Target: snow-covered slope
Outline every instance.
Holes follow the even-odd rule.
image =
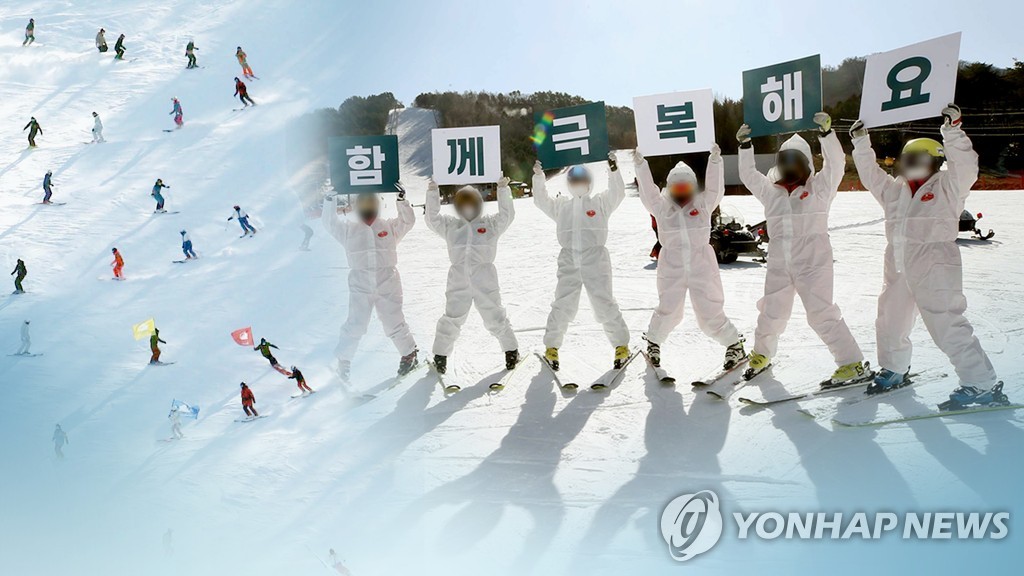
[[[285,2],[193,3],[171,2],[73,10],[60,2],[38,2],[0,10],[0,100],[4,107],[0,153],[0,260],[10,269],[20,257],[29,265],[28,294],[0,299],[0,350],[14,352],[22,320],[32,319],[34,358],[0,357],[0,566],[9,574],[325,574],[326,549],[335,548],[354,574],[648,574],[677,572],[657,529],[661,507],[676,495],[703,489],[717,490],[726,511],[1024,509],[1017,481],[1024,472],[1022,414],[1007,412],[878,429],[845,430],[785,408],[753,413],[694,394],[685,386],[662,388],[639,361],[611,393],[562,397],[535,361],[526,364],[502,393],[489,396],[486,385],[501,361],[499,349],[472,313],[451,364],[466,390],[447,399],[424,371],[367,403],[352,402],[331,379],[332,353],[347,307],[345,255],[318,227],[310,252],[299,252],[301,209],[286,184],[284,134],[292,115],[348,96],[319,55],[330,38],[315,29],[338,11],[324,3],[298,15]],[[901,571],[947,573],[967,555],[976,571],[991,573],[1014,553],[1001,543],[742,543],[729,538],[695,563],[704,574],[788,574],[815,566],[836,574]],[[1024,247],[1014,240],[1024,193],[976,193],[969,203],[998,234],[991,244],[963,243],[970,317],[1015,400],[1021,398],[1022,295]],[[527,201],[517,201],[517,220],[501,243],[497,262],[507,306],[525,352],[538,349],[554,283],[554,226]],[[869,357],[873,357],[873,322],[884,241],[878,206],[864,193],[841,194],[833,213],[838,302]],[[638,343],[657,295],[646,255],[653,240],[647,215],[632,196],[612,219],[611,249],[618,298]],[[407,316],[422,350],[429,350],[435,321],[442,311],[446,264],[443,243],[419,222],[400,247]],[[805,389],[831,369],[828,354],[805,324],[799,303],[764,394]],[[612,353],[585,300],[564,347],[564,369],[583,382],[602,372]],[[687,318],[665,348],[666,366],[684,382],[708,372],[722,354]],[[743,262],[722,268],[730,316],[750,335],[764,268]],[[295,387],[228,334],[246,325],[281,346],[280,360],[301,367],[318,394],[306,400],[289,399]],[[355,389],[374,392],[394,370],[398,357],[377,324],[372,324],[353,371]],[[243,45],[260,80],[249,83],[258,108],[232,113],[233,47]],[[944,398],[956,379],[937,376],[931,383],[895,396],[877,412],[918,411]],[[146,343],[132,340],[131,325],[153,316],[158,322],[169,367],[149,367]],[[167,410],[174,397],[202,406],[198,422],[185,424],[185,440],[168,442]],[[103,25],[110,41],[126,29],[130,62],[114,63],[90,49],[96,27]],[[952,372],[922,330],[915,331],[915,366],[939,374]],[[406,145],[403,174],[417,199],[426,191],[423,156]],[[249,382],[267,419],[239,425],[238,382]],[[428,112],[405,110],[399,127],[405,145],[429,131]],[[302,50],[279,51],[274,31],[314,25]],[[247,240],[227,218],[235,202],[254,215],[260,234]],[[181,228],[188,228],[202,259],[185,265],[174,264]],[[39,149],[27,152],[18,131],[32,114],[44,125]],[[154,216],[149,191],[156,177],[168,182],[168,215]],[[53,168],[60,207],[38,206],[40,181]],[[127,282],[110,282],[107,264],[112,245],[125,255]],[[92,109],[104,116],[108,144],[86,145]],[[187,127],[168,135],[170,96],[182,99]],[[70,434],[64,461],[55,460],[49,440],[56,422]],[[22,50],[18,31],[31,13],[38,20],[37,45]],[[184,71],[183,45],[194,34],[203,70]],[[752,222],[761,212],[751,198],[728,198]],[[173,555],[162,543],[172,528]]]

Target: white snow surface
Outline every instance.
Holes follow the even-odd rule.
[[[391,390],[380,391],[399,359],[377,323],[372,324],[352,371],[355,392],[381,392],[372,402],[355,402],[332,378],[333,351],[347,308],[345,252],[317,226],[311,252],[299,252],[301,214],[284,169],[283,133],[290,118],[319,104],[335,105],[349,95],[319,57],[331,37],[315,33],[296,51],[281,45],[279,30],[320,25],[341,10],[321,3],[298,15],[284,2],[194,4],[172,0],[156,7],[135,1],[77,9],[56,1],[0,7],[0,89],[4,136],[0,140],[0,260],[10,271],[19,257],[28,264],[27,294],[0,298],[0,351],[14,352],[22,320],[31,319],[35,358],[0,357],[0,574],[326,574],[326,549],[333,547],[354,574],[664,574],[685,569],[671,560],[657,526],[662,507],[678,494],[714,489],[726,511],[1008,510],[1023,513],[1024,413],[1007,411],[870,429],[844,429],[797,412],[795,404],[758,412],[692,392],[686,383],[713,370],[724,352],[687,318],[663,348],[665,366],[681,383],[663,388],[639,360],[611,392],[563,396],[534,358],[521,367],[503,393],[487,394],[502,353],[473,312],[451,361],[450,377],[465,388],[449,398],[423,369]],[[951,573],[968,563],[976,573],[996,573],[1019,553],[1020,518],[1013,517],[1010,539],[999,542],[741,542],[730,536],[688,566],[704,574],[881,573]],[[1024,192],[977,192],[967,202],[998,235],[990,242],[961,241],[970,319],[1014,400],[1023,400],[1024,246],[1015,240]],[[516,221],[500,243],[497,263],[506,304],[524,353],[538,351],[555,279],[555,226],[527,200],[516,201]],[[881,210],[866,193],[842,193],[832,209],[837,301],[868,357],[874,359],[874,320],[884,244]],[[609,242],[619,302],[638,346],[656,298],[649,219],[633,192],[613,218]],[[443,242],[420,221],[400,246],[406,315],[423,353],[429,351],[435,323],[442,311],[447,262]],[[774,377],[748,394],[769,396],[811,389],[834,368],[830,356],[806,324],[799,302],[781,344]],[[928,383],[843,412],[853,418],[929,410],[957,385],[950,366],[919,326],[913,368],[929,373]],[[606,369],[613,353],[585,298],[562,351],[564,374],[586,384]],[[765,268],[746,259],[722,268],[728,315],[751,338]],[[282,364],[300,366],[318,395],[290,400],[295,388],[254,352],[236,345],[228,333],[246,325],[279,345]],[[244,46],[260,80],[249,83],[257,108],[239,113],[232,99],[235,44]],[[167,367],[149,367],[147,343],[133,340],[130,326],[153,316],[161,330]],[[110,42],[127,30],[130,62],[115,63],[92,50],[92,37],[102,24]],[[173,398],[202,406],[198,421],[183,420],[185,439],[171,443],[167,411]],[[238,382],[249,382],[267,419],[239,425]],[[402,150],[413,198],[425,192],[423,156]],[[234,202],[249,211],[261,233],[248,240],[226,219]],[[153,216],[149,190],[157,177],[169,184],[168,208],[181,214]],[[43,124],[39,150],[27,151],[20,129],[32,114]],[[38,206],[42,175],[53,168],[59,207]],[[187,228],[202,259],[180,266],[179,231]],[[125,254],[127,282],[108,281],[111,246]],[[93,109],[102,114],[108,143],[86,146]],[[760,206],[751,197],[728,197],[749,222],[761,220]],[[50,438],[56,422],[70,435],[63,462],[54,458]],[[181,98],[186,128],[168,135],[171,95]],[[183,44],[194,35],[202,70],[184,71]],[[30,14],[37,18],[37,45],[22,50],[20,32]],[[409,126],[430,130],[420,111],[406,111]],[[802,404],[825,412],[846,395]],[[619,153],[627,181],[633,178],[628,154]],[[162,537],[173,528],[173,555],[164,549]],[[604,165],[593,165],[598,183],[607,178]],[[422,139],[411,127],[402,141]]]

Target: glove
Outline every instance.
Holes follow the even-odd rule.
[[[944,118],[944,126],[959,126],[961,122],[961,116],[962,116],[960,108],[955,103],[950,103],[944,108],[943,108],[941,113]]]
[[[543,169],[542,164],[538,159],[534,164],[533,169],[533,173],[536,175],[543,175],[544,173]]]
[[[638,166],[642,165],[646,161],[642,153],[639,148],[633,150],[633,160],[635,165]]]
[[[398,191],[397,200],[399,201],[403,201],[406,195],[406,191],[404,187],[400,181],[395,183],[395,187]]]
[[[612,172],[617,171],[617,160],[615,156],[614,152],[610,151],[608,155],[608,164]]]
[[[510,179],[503,174],[502,174],[497,182],[497,188],[501,189],[502,188],[508,188],[510,183]]]
[[[737,132],[736,136],[737,140],[741,145],[745,145],[751,143],[751,130],[748,124],[743,124]]]
[[[438,185],[434,179],[430,178],[428,182],[428,192],[436,193],[439,189]]]
[[[822,112],[814,113],[813,122],[819,125],[820,134],[827,135],[831,130],[832,119],[829,114]]]
[[[868,132],[864,125],[863,121],[858,119],[852,124],[850,128],[849,133],[852,139],[860,138],[868,135]]]
[[[718,163],[722,161],[721,151],[720,147],[717,143],[713,143],[710,150],[709,161],[713,163]]]

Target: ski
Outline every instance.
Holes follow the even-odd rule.
[[[691,382],[691,386],[698,388],[708,387],[714,384],[726,376],[732,373],[736,370],[746,366],[749,359],[749,355],[746,355],[740,359],[730,368],[719,368],[714,372],[700,379]]]
[[[437,378],[439,384],[447,395],[454,394],[461,391],[461,386],[454,384],[446,384],[444,380],[445,375],[438,371],[436,366],[431,360],[425,361]]]
[[[184,264],[189,260],[173,260],[172,263]]]
[[[511,370],[506,368],[504,373],[497,381],[493,382],[488,385],[489,389],[494,392],[499,392],[503,390],[508,382],[510,381],[516,371],[526,360],[526,358],[519,358],[519,360]]]
[[[269,415],[265,414],[261,414],[261,415],[253,417],[246,417],[235,419],[234,422],[243,423],[247,422],[251,422],[260,419],[265,418]]]
[[[552,376],[554,381],[559,388],[565,391],[574,391],[578,389],[578,384],[574,382],[563,382],[560,376],[542,354],[535,352],[534,355],[539,358],[543,365],[545,366]]]
[[[748,378],[745,373],[739,380],[733,382],[731,386],[723,393],[712,390],[705,390],[706,394],[720,400],[727,400],[734,394],[762,375],[769,372],[774,365],[770,362],[764,369]]]
[[[160,361],[156,362],[151,362],[147,365],[152,366],[167,366],[175,364],[177,362],[165,362]]]
[[[360,398],[367,400],[371,400],[392,389],[419,370],[428,367],[429,362],[417,362],[406,374],[396,375],[383,381],[383,382],[369,389],[379,388],[380,392],[369,394],[363,394]]]
[[[633,349],[631,353],[623,363],[621,367],[611,369],[591,385],[590,389],[595,392],[604,391],[615,385],[620,377],[623,375],[626,369],[635,357],[640,354],[640,348],[638,347]]]
[[[642,353],[648,364],[655,373],[661,384],[668,386],[674,385],[676,381],[675,377],[670,376],[667,371],[659,366],[655,366],[647,352],[643,351]]]
[[[29,358],[41,356],[44,354],[42,353],[24,353],[22,354],[9,354],[6,356],[13,357],[18,357]]]
[[[295,399],[300,398],[304,398],[316,393],[315,389],[314,391],[310,392],[301,392],[290,395],[290,398]]]
[[[848,421],[837,418],[832,418],[834,423],[844,427],[871,427],[902,423],[926,419],[954,416],[975,413],[1009,410],[1024,409],[1024,404],[1008,404],[1006,405],[991,405],[967,407],[960,409],[943,411],[939,410],[924,413],[916,415],[902,416],[897,418],[877,420],[853,421]]]
[[[169,215],[178,214],[181,212],[179,211],[175,211],[159,210],[153,212],[154,215],[159,214],[164,214]]]
[[[49,206],[63,206],[67,204],[67,202],[39,202],[35,204]]]
[[[738,401],[749,406],[764,407],[796,401],[814,398],[852,389],[861,388],[866,388],[872,381],[874,377],[874,371],[865,372],[865,376],[849,383],[842,385],[829,388],[821,388],[819,383],[819,388],[810,392],[800,394],[796,394],[776,399],[760,401],[743,397],[738,398]],[[862,400],[855,400],[849,404],[857,403]],[[872,398],[875,396],[870,396],[864,399]]]

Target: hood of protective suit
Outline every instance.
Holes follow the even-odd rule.
[[[806,158],[808,167],[808,178],[812,177],[815,173],[813,157],[809,143],[798,134],[795,134],[783,143],[779,148],[779,152],[790,150],[794,150],[798,151]],[[773,166],[768,173],[768,177],[772,183],[777,183],[781,178],[781,174],[778,166]]]
[[[591,194],[593,187],[593,176],[589,169],[582,165],[577,165],[570,168],[567,174],[567,185],[569,193],[574,197],[579,198],[585,197]]]
[[[478,189],[473,186],[465,186],[457,191],[453,198],[453,203],[458,214],[467,221],[472,221],[479,217],[482,212],[483,200],[482,196]]]
[[[662,195],[666,198],[675,203],[679,203],[671,193],[671,189],[674,184],[683,183],[690,183],[693,187],[693,195],[685,201],[688,202],[699,193],[697,176],[693,169],[684,162],[680,161],[671,169],[666,179],[666,187],[662,189]]]

